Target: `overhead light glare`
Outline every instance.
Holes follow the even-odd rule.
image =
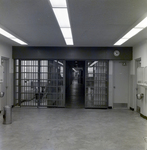
[[[66,0],[50,0],[52,7],[67,7]]]
[[[99,61],[95,61],[89,66],[91,67],[97,63]]]
[[[70,23],[68,13],[67,8],[53,8],[53,10],[59,25],[61,28],[64,27],[70,27]]]
[[[17,38],[8,32],[4,30],[1,28],[0,29],[0,34],[18,43],[22,45],[28,45],[28,44]]]

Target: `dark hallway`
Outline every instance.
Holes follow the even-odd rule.
[[[66,83],[67,81],[66,88],[66,107],[69,108],[84,108],[85,104],[84,105],[85,95],[84,97],[85,93],[85,87],[84,74],[85,62],[83,61],[68,61],[67,64],[67,69],[68,67],[66,74]]]

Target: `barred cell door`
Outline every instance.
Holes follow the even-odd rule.
[[[65,105],[65,74],[64,76],[65,68],[65,62],[61,60],[15,60],[15,83],[14,87],[15,91],[15,98],[14,105],[22,106],[48,107],[64,107]]]
[[[85,107],[88,108],[107,108],[108,106],[108,61],[103,61],[100,60],[96,61],[86,61],[86,66],[85,64],[86,70],[85,68],[86,72],[85,85]]]

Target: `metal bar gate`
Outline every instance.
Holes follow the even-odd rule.
[[[85,87],[85,107],[88,108],[107,108],[108,106],[108,61],[103,61],[99,60],[101,61],[86,61],[86,66],[85,64],[86,69],[84,70],[86,70]]]
[[[22,60],[16,59],[18,60],[15,60],[14,68],[15,74],[14,93],[14,105],[22,106],[49,107],[64,107],[65,105],[65,61],[59,60]]]

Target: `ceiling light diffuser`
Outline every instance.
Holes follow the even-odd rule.
[[[64,38],[67,45],[73,45],[72,32],[71,30],[69,17],[67,5],[66,0],[50,0],[51,5],[56,18],[62,33]]]
[[[14,36],[1,28],[0,29],[0,34],[1,34],[6,37],[9,38],[14,38]]]
[[[114,45],[121,45],[127,41],[129,39],[121,39],[117,41]]]
[[[135,26],[135,28],[146,28],[147,26],[147,17],[140,22],[140,23]]]
[[[19,39],[15,38],[14,39],[10,39],[22,45],[28,45],[28,44]]]
[[[52,7],[67,7],[66,0],[50,0]]]
[[[70,27],[69,16],[68,17],[68,12],[66,8],[53,8],[53,10],[57,20],[60,27]]]
[[[133,28],[119,40],[113,45],[121,45],[131,38],[137,34],[145,28],[147,27],[147,17],[145,18]]]
[[[65,39],[66,44],[69,45],[73,45],[73,39]]]
[[[1,28],[0,29],[0,34],[18,43],[22,45],[28,45],[28,44],[17,38],[8,32],[4,30]]]
[[[66,38],[72,38],[72,35],[71,28],[61,28],[62,33],[65,39]]]
[[[123,39],[126,38],[128,39],[132,37],[138,33],[143,29],[141,28],[134,28],[130,30],[127,34],[122,37]]]

